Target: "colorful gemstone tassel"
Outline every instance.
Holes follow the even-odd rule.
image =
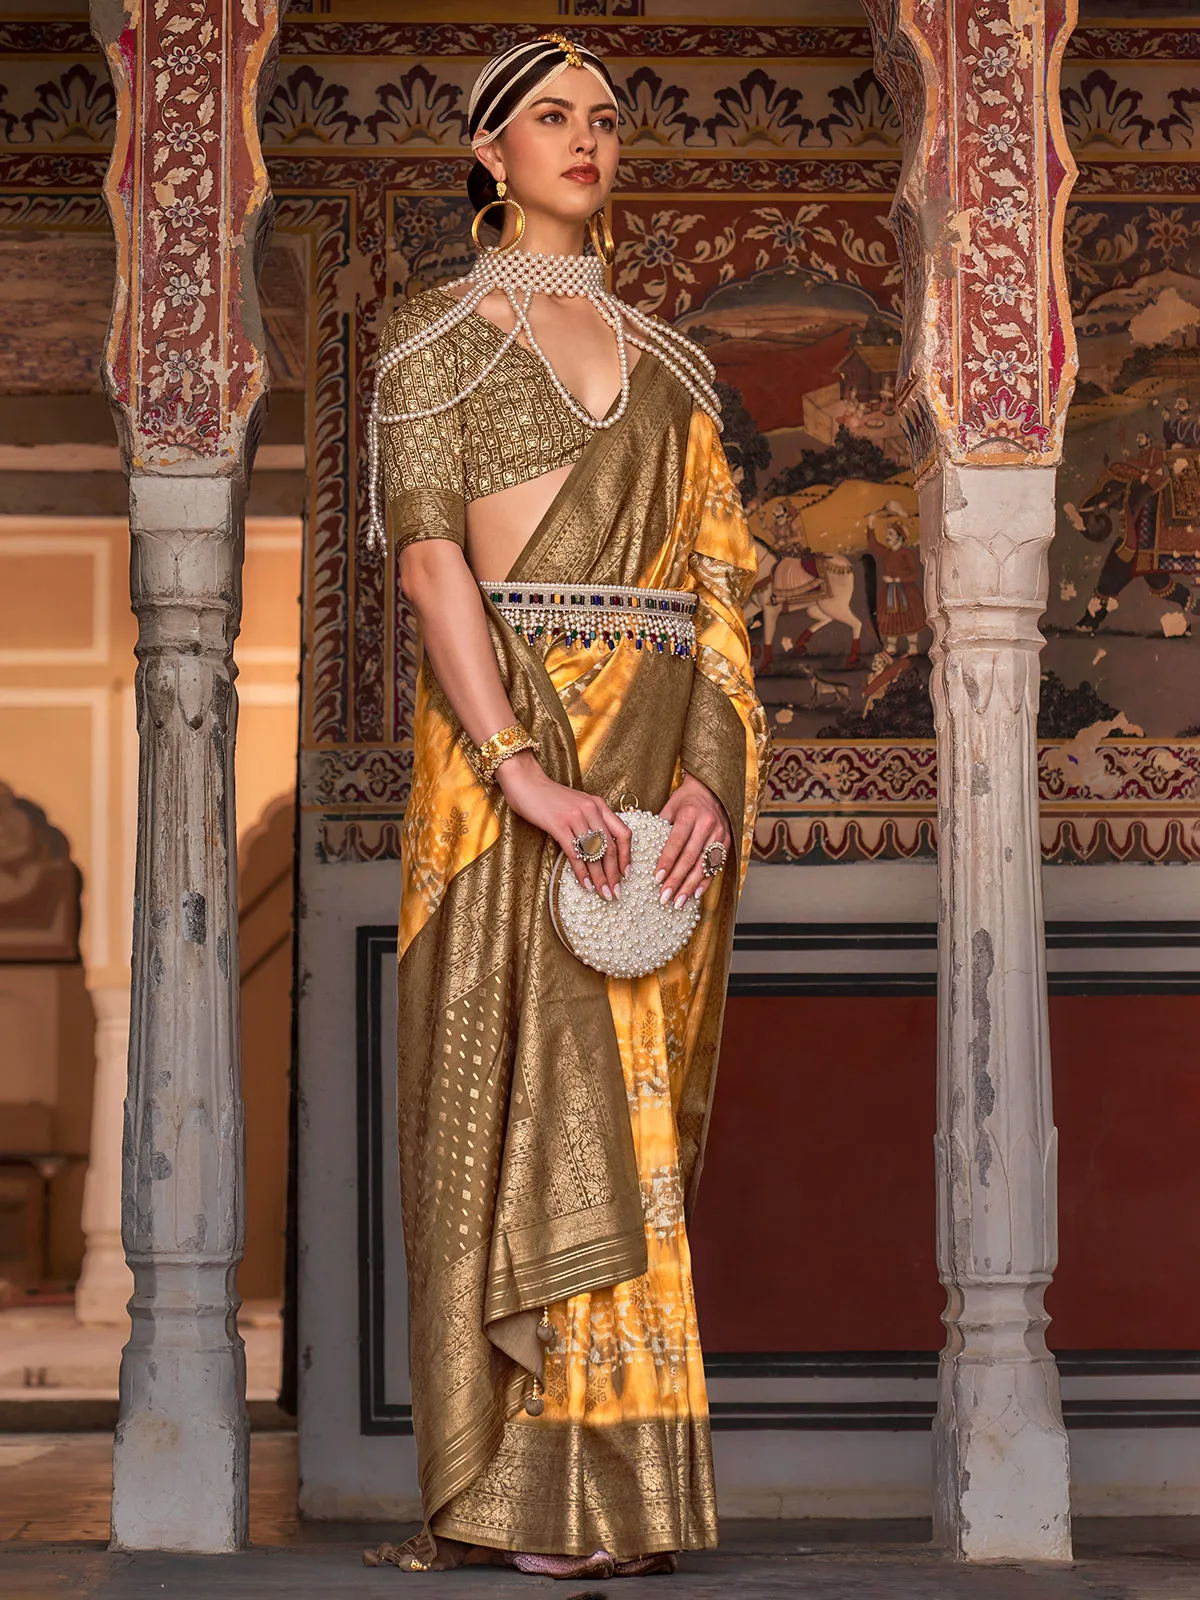
[[[519,637],[530,644],[544,637],[590,648],[599,643],[612,651],[625,640],[641,651],[648,643],[659,653],[691,658],[695,655],[694,616],[697,598],[693,592],[620,587],[578,591],[549,589],[538,585],[517,586],[480,582],[480,588]]]

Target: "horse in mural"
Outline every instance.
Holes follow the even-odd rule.
[[[808,618],[808,624],[794,640],[783,639],[784,648],[792,655],[803,657],[813,636],[830,622],[839,622],[851,629],[851,645],[844,667],[856,667],[860,658],[863,621],[853,609],[855,578],[853,564],[843,555],[815,555],[808,551],[798,554],[779,555],[756,538],[757,569],[756,582],[744,609],[748,626],[761,615],[763,623],[763,656],[757,670],[768,673],[773,663],[774,645],[781,617],[802,610]]]
[[[1108,466],[1099,485],[1076,506],[1068,502],[1063,509],[1076,530],[1094,544],[1112,540],[1085,613],[1074,626],[1080,631],[1095,633],[1107,616],[1117,609],[1120,595],[1139,577],[1162,603],[1179,605],[1185,618],[1196,608],[1194,584],[1200,575],[1200,453],[1173,448],[1164,452],[1143,432],[1137,435],[1138,454]]]

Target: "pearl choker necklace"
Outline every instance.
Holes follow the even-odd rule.
[[[606,290],[604,266],[597,256],[556,256],[494,248],[480,253],[469,274],[446,288],[466,287],[466,294],[431,323],[387,353],[377,362],[372,409],[367,423],[369,518],[365,544],[372,551],[386,549],[385,525],[380,498],[380,427],[429,418],[450,410],[478,388],[496,368],[522,332],[532,353],[541,361],[565,407],[586,427],[598,431],[616,426],[627,410],[630,390],[628,344],[655,355],[690,392],[695,402],[721,427],[719,401],[713,389],[715,370],[707,357],[683,332],[618,300]],[[383,378],[406,358],[434,344],[475,311],[484,298],[498,288],[507,295],[516,320],[492,358],[456,396],[436,406],[417,411],[381,414],[380,393]],[[598,418],[579,404],[558,377],[530,327],[528,313],[534,293],[588,298],[616,337],[621,383],[619,403],[605,418]]]
[[[487,284],[489,288],[518,289],[564,296],[606,296],[605,271],[600,258],[594,255],[556,256],[510,250],[489,250],[481,252],[464,283]]]

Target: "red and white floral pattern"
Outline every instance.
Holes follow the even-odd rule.
[[[238,461],[252,410],[266,391],[265,351],[255,340],[254,234],[269,192],[253,115],[263,63],[278,26],[274,0],[151,0],[135,22],[104,42],[118,100],[120,130],[105,189],[118,242],[118,295],[105,361],[110,390],[125,412],[132,469],[153,470],[199,458]],[[222,130],[233,120],[252,131],[247,139],[226,140]]]
[[[1076,367],[1074,338],[1062,261],[1061,218],[1074,174],[1058,107],[1058,79],[1066,21],[1064,0],[1038,7],[1012,8],[1006,0],[866,1],[876,29],[877,71],[909,118],[909,158],[895,208],[896,232],[906,261],[909,296],[923,303],[918,315],[911,314],[899,389],[920,473],[944,455],[960,463],[1053,463],[1061,457],[1062,431]]]

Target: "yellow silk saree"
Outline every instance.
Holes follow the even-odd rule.
[[[746,865],[767,755],[766,721],[753,689],[741,603],[754,579],[755,557],[714,425],[656,359],[644,353],[632,372],[630,405],[620,424],[594,435],[508,577],[514,583],[632,584],[697,592],[695,661],[622,642],[615,649],[520,639],[485,600],[501,673],[518,720],[534,734],[543,768],[557,781],[659,811],[686,770],[720,798],[735,836],[729,866],[706,889],[699,926],[680,956],[640,980],[607,979],[569,954],[551,927],[546,890],[559,847],[478,783],[462,749],[461,729],[426,661],[418,686],[413,787],[404,825],[399,953],[399,1135],[404,1228],[410,1286],[413,1413],[425,1523],[423,1550],[432,1558],[433,1534],[507,1550],[586,1556],[602,1546],[617,1560],[716,1543],[715,1499],[705,1390],[686,1231],[711,1104],[736,903]],[[544,1382],[545,1410],[535,1418],[524,1410],[534,1374]],[[535,1335],[544,1307],[555,1333],[548,1348]]]

